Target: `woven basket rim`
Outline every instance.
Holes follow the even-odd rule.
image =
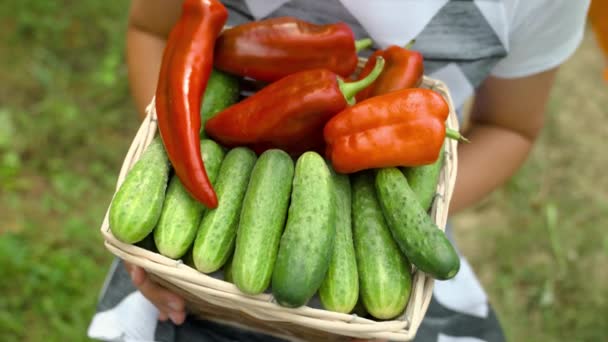
[[[266,321],[287,322],[339,335],[361,338],[371,338],[388,339],[396,341],[411,341],[415,336],[425,314],[432,296],[434,279],[418,270],[414,270],[411,295],[404,313],[395,319],[380,322],[360,317],[354,314],[343,314],[306,306],[294,309],[282,307],[275,303],[271,294],[264,294],[253,296],[243,294],[232,284],[200,272],[178,260],[174,260],[136,246],[123,243],[114,237],[109,227],[109,205],[100,229],[104,239],[104,244],[111,253],[124,260],[142,267],[156,276],[183,289],[187,289],[203,301],[219,303],[218,306],[234,309]],[[436,197],[431,208],[431,216],[440,229],[444,231],[447,220],[449,205],[453,193],[457,167],[457,140],[446,139],[446,158],[441,173]],[[132,142],[121,167],[115,190],[115,194],[127,174],[157,133],[156,116],[153,98],[146,110],[147,114]],[[450,113],[446,123],[447,127],[458,130],[459,124],[450,93],[444,82],[424,75],[421,86],[436,91],[444,97],[450,108]],[[366,59],[359,58],[359,69]]]

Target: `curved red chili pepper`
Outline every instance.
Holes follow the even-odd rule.
[[[226,21],[228,13],[224,6],[217,0],[185,0],[182,9],[182,15],[170,33],[163,55],[155,101],[159,130],[169,158],[177,175],[184,186],[194,198],[209,208],[217,208],[217,197],[206,173],[200,151],[199,133],[201,124],[200,119],[201,99],[211,72],[215,39],[221,31]]]

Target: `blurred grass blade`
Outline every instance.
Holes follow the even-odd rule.
[[[545,207],[545,216],[546,226],[549,236],[551,248],[557,262],[558,271],[557,273],[559,279],[565,275],[566,267],[565,256],[558,234],[557,230],[558,218],[558,209],[554,203],[548,203]]]

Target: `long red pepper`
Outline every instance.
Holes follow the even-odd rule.
[[[369,59],[359,75],[358,79],[364,78],[372,69],[375,64],[375,60],[378,56],[382,56],[386,62],[386,67],[382,74],[374,83],[356,95],[357,102],[375,96],[380,95],[399,90],[416,87],[421,83],[424,71],[423,58],[422,54],[417,51],[409,49],[413,42],[404,47],[392,45],[383,50],[377,50]]]
[[[328,69],[343,77],[347,77],[355,71],[358,61],[357,50],[367,47],[372,43],[370,39],[355,41],[352,29],[345,23],[337,23],[325,25],[317,25],[292,17],[279,17],[242,24],[226,30],[221,34],[216,43],[214,64],[217,68],[227,72],[263,81],[272,82],[299,71],[321,68]]]
[[[177,175],[184,186],[194,198],[209,208],[217,208],[217,197],[206,173],[200,151],[199,133],[201,124],[200,117],[201,99],[211,72],[215,39],[221,31],[226,21],[228,13],[224,6],[217,0],[184,0],[181,17],[171,31],[163,55],[157,88],[155,101],[159,130],[169,158]]]
[[[383,58],[377,58],[377,63],[373,71],[364,79],[355,82],[347,83],[331,71],[324,69],[308,70],[293,74],[273,83],[246,99],[226,109],[207,121],[205,129],[210,136],[225,145],[231,146],[244,145],[251,146],[258,152],[270,148],[280,148],[292,154],[298,154],[309,149],[317,149],[324,144],[322,132],[325,123],[332,117],[354,102],[354,95],[372,82],[381,74],[384,63]]]

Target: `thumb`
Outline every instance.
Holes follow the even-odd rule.
[[[133,283],[136,287],[138,287],[143,284],[146,278],[146,274],[144,269],[136,265],[129,263],[125,262],[125,267],[130,276]]]

